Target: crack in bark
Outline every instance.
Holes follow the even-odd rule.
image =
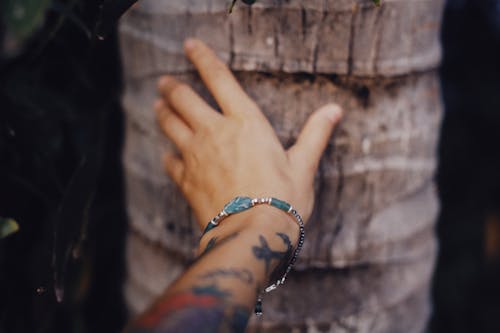
[[[234,24],[233,20],[230,20],[229,23],[229,42],[230,46],[229,53],[229,67],[232,68],[234,64],[235,58],[235,43],[234,28]]]
[[[353,68],[354,54],[353,55],[354,51],[355,29],[355,24],[358,10],[357,5],[356,3],[353,7],[352,12],[350,26],[350,31],[348,49],[348,53],[347,64],[348,68],[347,72],[348,76],[352,75]]]
[[[325,205],[323,204],[324,198],[325,187],[324,186],[325,182],[324,181],[324,164],[321,160],[318,169],[318,190],[316,196],[316,207],[314,216],[316,223],[316,230],[322,230],[321,225],[322,227],[323,221],[320,217],[323,216],[322,209]],[[312,248],[312,252],[310,258],[317,258],[321,252],[321,242],[316,242]],[[319,238],[321,237],[316,237]]]
[[[378,63],[380,55],[382,36],[382,35],[384,24],[380,22],[382,15],[385,10],[386,6],[383,2],[377,12],[374,24],[377,28],[376,34],[374,38],[375,38],[374,49],[374,55],[372,60],[372,64],[373,74],[379,73],[378,72]]]
[[[252,8],[253,7],[249,6],[247,8],[247,33],[250,35],[252,35],[253,31],[253,27],[251,22],[252,22],[253,13]]]
[[[334,240],[342,229],[343,223],[343,215],[340,209],[340,203],[342,198],[344,186],[345,176],[344,174],[342,154],[337,154],[336,161],[336,166],[338,174],[338,180],[337,185],[335,189],[335,199],[333,205],[336,216],[332,219],[336,222],[336,226],[332,235],[332,240],[331,244],[334,244]],[[329,264],[333,263],[332,250],[327,251],[328,257],[327,259]],[[334,137],[336,136],[334,132]]]
[[[321,38],[320,33],[316,33],[316,38],[314,44],[313,56],[312,71],[313,73],[317,73],[317,65],[319,54],[320,36]],[[328,14],[327,6],[328,6],[327,0],[323,1],[322,11],[322,15],[321,19],[319,23],[318,30],[319,32],[323,29],[321,29],[326,21]]]
[[[307,36],[307,14],[306,10],[302,4],[301,6],[301,24],[302,40],[305,41]]]
[[[278,24],[276,23],[274,24],[273,25],[273,30],[274,52],[274,56],[279,59],[279,33]],[[280,71],[282,70],[282,66],[283,66],[281,63],[280,67]],[[281,22],[281,17],[280,20]],[[282,64],[282,61],[281,62]]]

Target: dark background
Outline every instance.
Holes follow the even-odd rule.
[[[122,114],[120,109],[121,77],[115,23],[123,8],[115,8],[106,0],[67,1],[52,2],[44,25],[12,44],[7,19],[3,14],[0,36],[4,42],[0,59],[0,216],[13,218],[20,223],[20,231],[0,241],[0,333],[37,332],[119,332],[124,325],[126,314],[121,291],[124,275],[124,249],[125,215],[120,157],[123,134]],[[446,8],[442,33],[444,55],[441,73],[445,112],[440,144],[437,180],[442,208],[437,227],[440,249],[433,290],[434,314],[429,328],[431,332],[500,332],[500,0],[449,0]],[[60,303],[54,298],[55,288],[65,295]]]
[[[124,233],[126,224],[120,159],[122,140],[122,115],[119,101],[121,90],[120,66],[113,8],[102,6],[113,2],[94,0],[57,2],[50,0],[45,24],[25,41],[24,48],[5,47],[0,60],[0,216],[16,218],[20,226],[19,232],[0,241],[0,332],[10,333],[25,332],[60,332],[68,333],[101,332],[119,332],[125,321],[125,310],[121,290],[124,274]],[[58,290],[64,290],[64,298],[60,304],[55,299],[54,280]],[[5,23],[2,31],[4,39],[13,38],[16,42],[23,37],[10,36]],[[30,1],[18,1],[27,4],[25,11],[41,9],[29,6]],[[44,1],[31,1],[40,4]]]
[[[445,106],[445,113],[440,142],[437,180],[441,203],[441,211],[437,228],[440,245],[440,252],[435,276],[433,293],[435,312],[431,327],[433,332],[500,332],[500,0],[449,0],[446,8],[442,30],[444,56],[441,71],[442,93]]]

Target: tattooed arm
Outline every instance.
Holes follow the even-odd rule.
[[[313,182],[320,158],[329,141],[330,134],[341,116],[340,108],[332,104],[326,105],[310,115],[295,144],[285,151],[271,125],[255,103],[242,89],[230,71],[205,44],[197,40],[188,40],[185,45],[186,53],[221,109],[218,113],[189,87],[166,75],[159,82],[160,99],[154,104],[160,126],[179,151],[166,153],[165,170],[180,189],[192,208],[201,230],[226,202],[238,195],[254,197],[272,196],[291,203],[301,214],[306,222],[311,214],[314,200]],[[203,237],[200,243],[198,260],[167,289],[164,294],[141,316],[128,327],[127,331],[136,333],[242,332],[254,307],[258,290],[266,286],[270,279],[282,275],[297,240],[299,231],[292,217],[273,207],[262,205],[229,217]]]
[[[130,328],[131,332],[244,332],[248,319],[254,308],[258,290],[267,285],[269,278],[280,263],[286,263],[292,252],[292,240],[298,235],[294,221],[288,215],[272,211],[273,207],[259,207],[226,220],[223,224],[228,225],[234,222],[240,226],[235,234],[224,236],[225,230],[220,231],[216,228],[206,236],[213,238],[219,232],[215,245],[203,254],[166,292],[148,311],[136,320]]]

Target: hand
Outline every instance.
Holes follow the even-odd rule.
[[[279,141],[273,128],[254,101],[245,93],[230,71],[202,41],[190,39],[185,42],[185,51],[187,56],[194,65],[211,93],[221,108],[222,114],[211,107],[188,86],[169,76],[161,77],[158,84],[161,97],[155,104],[159,124],[167,136],[178,148],[180,155],[169,153],[165,156],[165,169],[187,199],[197,218],[200,228],[204,229],[209,220],[219,212],[228,201],[238,195],[253,197],[272,196],[291,203],[302,216],[304,221],[308,220],[312,211],[314,201],[313,180],[321,157],[335,126],[340,119],[342,113],[340,107],[334,104],[323,106],[309,117],[294,146],[285,151]]]

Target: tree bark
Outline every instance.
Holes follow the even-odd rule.
[[[169,73],[193,85],[198,92],[214,103],[181,52],[184,37],[197,36],[208,42],[231,67],[246,90],[257,102],[269,118],[285,147],[292,144],[308,115],[319,106],[334,101],[344,106],[345,117],[329,144],[316,178],[316,207],[307,230],[305,248],[286,286],[266,296],[264,318],[252,318],[248,332],[344,332],[423,332],[430,312],[429,287],[436,249],[433,227],[438,208],[432,179],[435,166],[435,152],[441,114],[439,87],[435,69],[440,59],[439,30],[443,0],[383,0],[379,9],[367,0],[321,0],[259,1],[252,8],[241,5],[228,17],[226,0],[145,0],[127,14],[120,27],[126,89],[123,101],[127,116],[124,156],[129,217],[127,298],[131,314],[139,312],[183,270],[192,257],[199,235],[188,206],[174,185],[163,173],[161,160],[162,152],[171,144],[159,133],[152,110],[158,75]]]

